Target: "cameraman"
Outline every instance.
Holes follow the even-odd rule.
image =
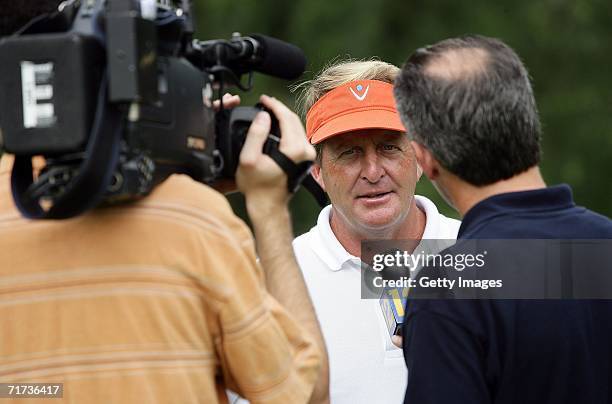
[[[173,175],[153,190],[149,196],[131,204],[100,208],[74,219],[58,221],[32,221],[22,218],[12,202],[10,186],[11,156],[2,156],[0,175],[0,275],[1,383],[63,383],[63,398],[68,402],[143,402],[204,403],[227,402],[225,388],[234,390],[254,403],[328,402],[327,358],[319,327],[292,251],[286,175],[262,150],[272,122],[269,113],[261,112],[249,129],[236,176],[237,188],[244,193],[255,232],[261,267],[257,262],[252,236],[245,224],[236,217],[222,195],[184,175]],[[282,134],[280,150],[295,162],[314,159],[314,149],[308,144],[299,118],[276,99],[262,95],[261,101],[278,118]],[[0,36],[10,34],[34,16],[56,9],[58,0],[7,3],[0,10]]]

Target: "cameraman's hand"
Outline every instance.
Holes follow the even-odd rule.
[[[234,179],[221,178],[215,181],[211,186],[218,191],[224,194],[229,194],[238,191],[236,183]],[[224,109],[231,109],[239,106],[241,101],[239,96],[227,93],[222,96],[223,103]],[[219,111],[221,104],[220,100],[215,100],[213,103],[213,107],[215,112]]]
[[[229,93],[225,93],[222,98],[224,109],[231,109],[240,105],[241,100],[239,96],[240,95],[233,95]],[[214,101],[213,102],[213,108],[215,112],[219,111],[221,104],[220,100],[216,100]]]
[[[240,162],[236,175],[236,182],[240,191],[246,196],[248,214],[253,220],[253,215],[265,215],[280,205],[286,205],[290,197],[287,187],[287,177],[281,168],[268,156],[263,153],[263,146],[269,134],[271,125],[271,116],[266,112],[259,112],[248,131],[244,146],[240,155]],[[279,150],[289,158],[296,163],[308,160],[313,161],[316,155],[314,148],[308,142],[301,122],[298,116],[282,103],[274,98],[262,95],[260,100],[278,119],[281,132]]]

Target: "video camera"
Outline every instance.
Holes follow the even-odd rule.
[[[203,184],[234,176],[247,130],[261,106],[213,110],[214,92],[220,100],[226,85],[250,91],[254,71],[286,79],[295,79],[303,73],[307,61],[301,50],[294,45],[262,35],[241,36],[236,33],[230,40],[195,40],[190,1],[132,0],[70,0],[62,3],[55,12],[37,17],[13,35],[0,40],[0,122],[5,150],[16,156],[11,180],[14,200],[23,215],[32,218],[62,219],[76,216],[101,203],[133,199],[147,194],[172,173],[185,173]],[[308,174],[310,163],[295,164],[277,149],[280,135],[277,121],[273,118],[273,129],[263,149],[287,172],[290,191],[294,192],[303,180],[322,205],[325,197]],[[46,164],[37,177],[33,177],[32,156],[43,155]]]

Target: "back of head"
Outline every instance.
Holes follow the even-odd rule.
[[[478,36],[466,36],[442,41],[434,45],[419,49],[406,62],[396,80],[394,92],[400,116],[409,133],[429,150],[444,168],[471,184],[481,186],[510,178],[538,164],[540,159],[540,123],[536,105],[527,71],[515,52],[500,40]]]
[[[0,37],[12,34],[36,16],[54,11],[62,1],[60,0],[28,0],[18,1],[14,0],[4,2],[0,8]]]

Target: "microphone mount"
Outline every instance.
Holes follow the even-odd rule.
[[[223,92],[224,83],[228,83],[237,87],[243,91],[250,91],[253,87],[253,70],[246,68],[239,68],[235,65],[249,63],[253,64],[257,62],[256,54],[260,46],[256,40],[250,37],[242,37],[240,33],[234,32],[230,40],[221,39],[202,41],[196,39],[192,41],[191,48],[188,53],[188,59],[201,68],[214,76],[215,80],[220,84],[220,88],[219,93]],[[247,83],[243,84],[241,79],[243,74],[247,74]]]

